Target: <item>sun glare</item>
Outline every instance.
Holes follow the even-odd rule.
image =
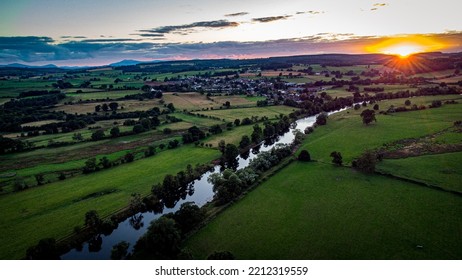
[[[368,52],[375,53],[381,53],[395,55],[405,58],[415,53],[436,51],[444,48],[445,44],[428,37],[418,36],[411,36],[409,37],[402,37],[390,38],[371,46],[367,46],[366,49]]]
[[[425,51],[423,47],[418,45],[410,45],[405,44],[401,45],[390,46],[390,48],[382,50],[384,51],[382,52],[386,54],[398,55],[403,58],[407,57],[412,54],[413,54]]]

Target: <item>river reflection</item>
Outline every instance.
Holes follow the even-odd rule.
[[[221,166],[216,166],[212,169],[204,174],[185,188],[181,189],[179,193],[163,199],[163,205],[159,205],[153,210],[149,212],[139,213],[119,223],[116,229],[107,235],[101,234],[94,237],[79,248],[75,248],[60,257],[64,259],[110,259],[112,247],[122,241],[127,241],[130,245],[129,251],[131,251],[136,242],[147,230],[147,226],[153,221],[159,218],[161,215],[176,212],[184,202],[193,202],[200,207],[213,199],[213,186],[206,180],[210,175],[216,172],[221,172],[224,168]],[[244,168],[249,165],[250,160],[254,158],[261,152],[269,150],[278,144],[291,144],[295,137],[293,132],[297,129],[303,132],[305,128],[312,126],[316,119],[316,115],[298,120],[292,124],[290,129],[284,134],[265,142],[242,154],[236,158],[236,162],[231,167],[238,169]]]

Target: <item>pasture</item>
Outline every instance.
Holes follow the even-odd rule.
[[[396,175],[400,177],[407,178],[418,181],[441,187],[445,189],[457,191],[462,193],[462,152],[457,152],[453,153],[449,153],[430,155],[426,155],[415,157],[411,157],[400,159],[386,159],[379,163],[378,168],[380,171]]]
[[[41,238],[52,237],[58,239],[71,234],[74,227],[83,225],[85,213],[91,209],[97,210],[101,217],[106,217],[129,204],[131,193],[149,194],[153,184],[160,182],[166,174],[175,174],[185,168],[187,164],[206,163],[220,156],[217,150],[196,148],[190,145],[172,150],[168,150],[151,157],[97,172],[60,181],[42,187],[34,188],[21,192],[0,196],[0,209],[3,214],[0,218],[0,259],[16,259],[24,257],[27,248],[37,243]],[[91,197],[92,194],[105,193],[105,195]]]
[[[377,175],[365,175],[348,168],[335,167],[329,164],[294,162],[263,183],[239,201],[221,213],[216,218],[185,242],[184,247],[190,250],[195,258],[203,259],[215,251],[229,251],[238,259],[462,259],[462,241],[456,233],[462,231],[462,199],[458,196]]]
[[[266,116],[270,119],[274,119],[281,114],[287,115],[296,110],[292,107],[284,106],[269,106],[267,107],[243,108],[220,110],[205,111],[200,113],[209,116],[217,117],[226,121],[233,121],[236,119],[250,118],[254,116],[261,118]]]

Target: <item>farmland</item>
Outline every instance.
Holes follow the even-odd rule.
[[[459,138],[438,133],[452,127],[454,122],[462,117],[461,104],[456,104],[428,110],[377,116],[377,122],[368,126],[361,123],[358,111],[350,109],[330,117],[326,126],[319,127],[307,137],[300,150],[307,149],[316,162],[294,162],[274,175],[240,200],[232,205],[188,240],[184,246],[192,251],[195,258],[205,258],[215,251],[228,251],[240,259],[461,259],[462,243],[454,233],[462,231],[462,222],[459,214],[462,209],[461,197],[443,190],[460,191],[462,153],[427,155],[402,159],[385,159],[377,165],[379,171],[412,180],[407,181],[375,174],[367,175],[348,167],[336,167],[330,164],[330,153],[335,150],[342,152],[344,163],[348,165],[366,149],[374,150],[400,139],[418,139],[437,133],[440,143],[461,143]],[[399,99],[377,103],[383,108],[403,101]],[[413,102],[427,104],[432,98],[416,98]],[[443,191],[426,187],[420,183],[441,187]]]
[[[214,208],[216,201],[204,207],[208,214],[222,213],[184,243],[196,258],[206,258],[213,250],[231,251],[238,258],[261,259],[331,259],[403,259],[460,258],[461,244],[454,232],[460,232],[460,198],[453,193],[460,192],[461,137],[458,122],[462,120],[462,98],[458,84],[440,84],[439,79],[457,80],[453,70],[403,75],[386,66],[362,61],[339,66],[326,65],[319,61],[288,63],[283,58],[281,63],[239,60],[197,61],[69,70],[2,69],[6,73],[0,81],[1,140],[0,161],[0,260],[25,258],[27,249],[45,238],[54,238],[61,245],[69,246],[67,237],[77,237],[81,229],[86,230],[84,215],[94,209],[106,223],[116,213],[131,206],[132,194],[150,195],[152,186],[185,169],[187,165],[218,163],[223,156],[219,148],[220,141],[238,146],[244,135],[252,139],[240,152],[275,136],[297,119],[350,106],[354,103],[361,104],[327,118],[327,125],[320,125],[304,138],[291,157],[295,157],[303,150],[308,150],[314,162],[294,162],[277,172],[229,207]],[[376,170],[387,175],[362,173],[352,168],[352,163],[366,148],[385,155]],[[366,109],[374,109],[376,121],[368,125],[363,124],[360,115]],[[330,164],[332,151],[342,152],[344,167],[336,168]]]

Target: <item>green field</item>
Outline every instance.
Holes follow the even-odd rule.
[[[386,159],[377,166],[380,171],[411,179],[437,186],[450,190],[458,191],[462,193],[462,152],[457,152],[455,153],[450,153],[412,157],[401,159]]]
[[[101,216],[107,216],[128,205],[132,193],[148,194],[152,185],[161,181],[166,174],[173,174],[184,169],[187,164],[192,164],[209,162],[219,156],[219,152],[212,149],[193,148],[189,145],[172,150],[168,150],[152,157],[104,170],[88,175],[84,175],[50,184],[43,187],[30,189],[23,192],[0,196],[0,207],[2,214],[0,220],[0,259],[16,259],[24,257],[25,251],[28,247],[37,243],[40,239],[48,237],[61,238],[71,233],[74,226],[83,225],[85,213],[91,209],[96,209]],[[109,194],[89,199],[81,199],[102,191],[114,191]]]
[[[227,121],[233,121],[236,119],[251,118],[252,116],[256,116],[260,118],[266,116],[270,119],[273,119],[280,114],[288,115],[296,109],[286,106],[268,106],[266,107],[247,108],[229,109],[221,110],[205,111],[200,113],[202,114],[217,117],[223,119]]]
[[[364,175],[347,168],[339,168],[319,163],[305,163],[295,162],[278,173],[221,214],[186,242],[185,246],[192,251],[194,257],[203,259],[215,251],[231,251],[237,259],[462,259],[462,241],[459,234],[462,230],[462,200],[458,196],[377,175]]]
[[[331,162],[330,153],[333,151],[338,151],[342,153],[344,161],[348,163],[361,154],[366,148],[371,149],[379,148],[385,144],[399,139],[420,137],[438,132],[452,126],[454,121],[461,119],[462,113],[462,104],[456,104],[454,105],[445,105],[439,108],[417,111],[396,113],[388,115],[376,115],[377,122],[370,125],[364,125],[359,115],[362,110],[355,111],[351,109],[331,116],[328,120],[328,125],[316,128],[313,134],[308,135],[307,140],[301,148],[308,150],[314,158],[327,162]],[[387,104],[388,103],[379,103],[380,106]],[[393,102],[400,102],[397,99]]]
[[[207,144],[212,144],[213,147],[218,147],[218,143],[222,140],[223,140],[228,144],[233,144],[237,146],[238,146],[240,141],[241,141],[242,136],[246,135],[250,137],[253,131],[253,126],[251,125],[243,125],[241,126],[235,127],[231,130],[224,131],[223,133],[216,135],[214,135],[208,138],[204,141]]]

